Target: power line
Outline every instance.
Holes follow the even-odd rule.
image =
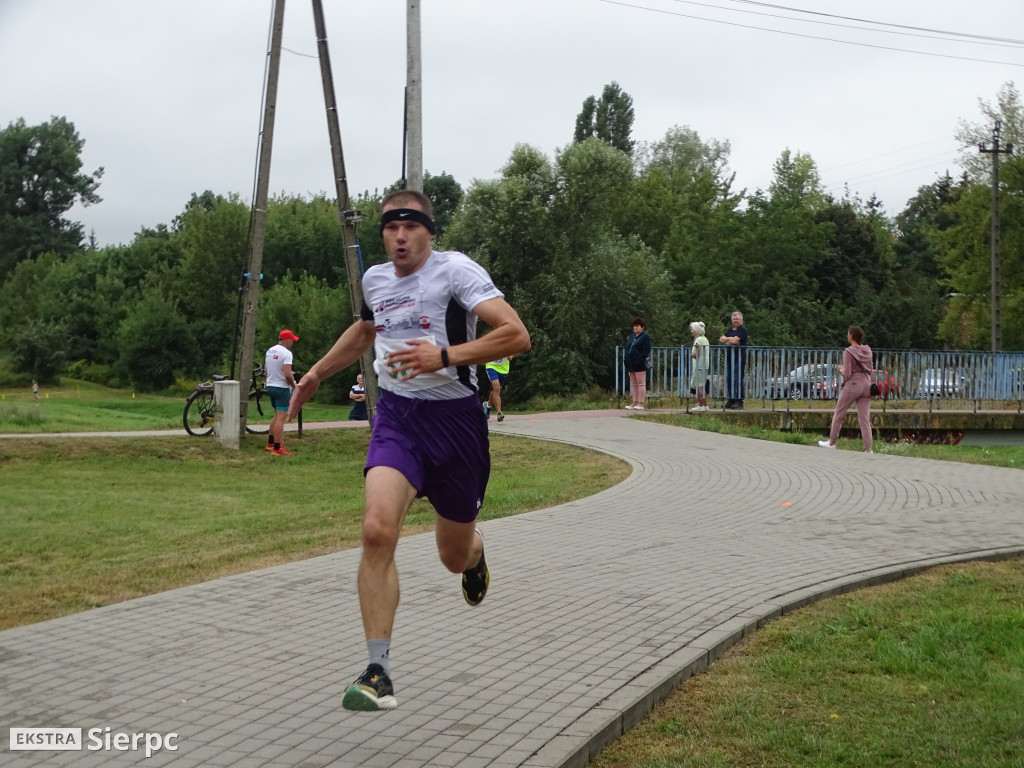
[[[835,166],[830,167],[822,170],[822,172],[829,172],[852,165],[857,165],[868,162],[895,154],[903,154],[908,151],[932,144],[949,141],[949,137],[941,137],[936,139],[921,141],[917,142],[911,146],[882,153],[858,160],[852,161]]]
[[[880,171],[867,173],[843,179],[842,181],[830,182],[822,182],[823,187],[830,188],[840,187],[846,184],[868,184],[886,179],[918,172],[933,166],[936,160],[949,159],[949,155],[941,154],[890,167]]]
[[[895,29],[879,29],[832,22],[796,18],[777,14],[726,8],[719,5],[691,0],[673,0],[674,2],[726,11],[779,19],[801,23],[814,24],[875,33],[936,40],[945,42],[1013,48],[1024,46],[1024,41],[990,38],[968,34],[918,28],[872,21],[823,14],[767,4],[752,2],[751,4],[798,13],[812,13],[833,18],[886,27],[895,27]],[[726,0],[730,2],[750,2],[750,0]],[[908,29],[917,30],[915,32],[899,31]],[[918,34],[917,32],[927,32],[936,34]]]
[[[602,2],[639,10],[675,16],[759,31],[771,32],[784,35],[876,49],[957,60],[1017,67],[1024,67],[1024,64],[998,61],[900,48],[824,37],[819,36],[742,24],[704,17],[635,5],[617,0],[598,0]]]
[[[282,50],[297,56],[309,58],[317,60],[318,56],[314,54],[309,54],[298,51],[282,46]]]
[[[729,2],[733,2],[801,13],[877,25],[923,32],[929,32],[949,36],[962,37],[1021,45],[1024,45],[1024,40],[1020,40],[944,30],[939,30],[908,25],[903,25],[844,16],[783,6],[750,0],[725,0]]]

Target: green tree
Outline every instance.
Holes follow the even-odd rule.
[[[827,239],[825,258],[811,270],[811,276],[817,283],[817,298],[826,303],[834,302],[856,304],[861,295],[878,294],[891,280],[891,245],[882,240],[871,219],[860,211],[853,201],[844,200],[831,203],[816,215],[816,221],[831,224],[831,231]]]
[[[423,182],[424,192],[432,202],[434,214],[434,220],[437,227],[437,234],[439,238],[443,237],[445,231],[450,224],[464,193],[461,186],[452,175],[443,172],[436,176],[425,171]]]
[[[991,286],[992,156],[977,152],[978,143],[992,148],[992,127],[996,119],[1001,121],[1001,147],[1013,142],[1016,150],[1024,139],[1024,104],[1012,82],[1000,88],[996,105],[978,100],[986,121],[977,125],[962,120],[956,137],[964,144],[961,162],[965,166],[968,182],[961,185],[955,199],[944,208],[954,223],[937,235],[940,249],[937,259],[950,294],[947,312],[939,326],[939,338],[956,347],[985,349],[991,347]],[[1024,158],[1017,153],[1000,157],[1001,293],[1002,342],[1005,349],[1024,348],[1024,222]]]
[[[523,306],[524,321],[533,334],[533,351],[521,359],[515,374],[528,382],[527,393],[568,394],[583,391],[594,385],[609,388],[614,384],[614,348],[624,343],[632,318],[639,313],[648,319],[652,339],[661,344],[674,344],[680,337],[682,322],[672,297],[672,280],[660,258],[636,237],[624,237],[613,231],[605,231],[591,239],[584,253],[564,251],[558,255],[557,269],[540,274]]]
[[[598,139],[588,139],[568,146],[557,154],[555,166],[555,183],[557,191],[552,207],[553,222],[571,249],[582,250],[590,243],[615,227],[622,201],[628,194],[633,178],[632,162],[628,154]]]
[[[619,231],[638,234],[643,241],[660,254],[674,277],[678,301],[692,319],[717,317],[722,305],[730,303],[718,273],[723,264],[731,264],[736,254],[742,251],[739,244],[741,220],[737,210],[743,195],[733,193],[731,187],[735,175],[728,170],[729,143],[712,140],[705,142],[691,128],[675,126],[659,141],[638,146],[634,152],[637,173],[622,209]],[[720,307],[710,315],[710,307]]]
[[[996,121],[1000,122],[1000,145],[1002,149],[1012,144],[1018,156],[1024,145],[1024,101],[1012,81],[1003,84],[998,91],[995,104],[979,98],[978,103],[985,120],[979,123],[973,123],[965,119],[960,120],[955,136],[961,146],[960,164],[964,167],[970,180],[976,182],[990,182],[992,165],[992,155],[979,152],[979,147],[983,145],[988,149],[993,149],[993,132]]]
[[[174,383],[176,373],[193,370],[197,362],[197,351],[187,320],[180,311],[177,301],[162,294],[159,290],[152,289],[144,292],[142,296],[127,309],[125,317],[117,329],[116,336],[120,354],[116,364],[116,371],[123,381],[130,382],[144,390],[160,390]]]
[[[66,364],[70,345],[67,327],[62,322],[32,319],[21,324],[9,345],[12,363],[16,371],[24,373],[44,382],[54,381]]]
[[[578,143],[590,138],[597,138],[614,147],[628,154],[632,152],[634,145],[631,135],[634,118],[633,98],[614,81],[605,86],[600,99],[596,99],[591,95],[584,100],[581,111],[577,117],[574,134],[574,143]]]
[[[988,349],[991,345],[991,187],[984,184],[971,184],[964,188],[950,210],[958,222],[939,234],[940,247],[939,263],[945,273],[949,296],[948,309],[939,326],[939,338],[957,348]],[[1024,160],[1014,157],[1001,171],[1002,193],[1000,198],[1001,238],[1001,300],[1002,340],[1004,349],[1024,349],[1024,206]]]
[[[514,307],[518,307],[520,298],[537,276],[550,269],[555,255],[558,237],[552,214],[552,202],[556,193],[555,172],[550,161],[538,149],[525,145],[516,145],[498,180],[474,181],[466,193],[445,237],[446,246],[467,253],[488,269],[495,283]]]
[[[623,236],[615,227],[622,199],[631,184],[632,164],[627,154],[593,138],[565,148],[552,164],[538,149],[517,145],[498,180],[472,183],[449,229],[448,244],[466,252],[485,265],[531,331],[533,351],[516,360],[516,386],[509,391],[513,400],[539,394],[579,392],[594,384],[607,387],[613,384],[614,347],[622,342],[631,318],[639,312],[649,317],[665,340],[678,338],[679,323],[672,299],[671,280],[659,256],[635,236]]]
[[[18,262],[44,252],[51,252],[66,256],[82,246],[83,226],[68,220],[65,215],[77,201],[87,206],[102,201],[96,192],[104,169],[100,168],[90,174],[82,173],[81,153],[84,143],[71,123],[62,117],[55,117],[45,123],[31,127],[19,118],[0,131],[0,282],[4,281]]]
[[[266,237],[263,262],[264,286],[269,288],[287,273],[295,275],[306,273],[325,280],[332,286],[345,282],[345,257],[342,242],[342,227],[339,211],[334,201],[319,195],[310,199],[291,196],[273,198],[268,206]]]
[[[895,232],[896,240],[894,245],[897,269],[912,271],[914,274],[939,279],[942,275],[938,262],[939,246],[935,236],[957,223],[951,207],[967,184],[966,176],[957,182],[947,174],[940,177],[933,183],[919,188],[916,195],[908,201],[906,207],[895,218]]]
[[[902,212],[895,217],[894,248],[895,260],[893,289],[881,297],[890,307],[888,322],[879,317],[878,323],[887,325],[885,332],[886,345],[897,348],[928,349],[936,346],[938,326],[945,312],[949,290],[946,273],[940,266],[941,234],[957,223],[953,205],[967,184],[966,177],[956,182],[947,173],[931,184],[920,187]]]
[[[182,213],[176,217],[172,240],[180,255],[180,260],[176,266],[172,292],[180,304],[182,310],[188,317],[209,319],[222,317],[234,311],[240,278],[246,262],[249,219],[249,209],[235,194],[225,198],[207,191],[200,195],[193,194]]]
[[[260,310],[258,317],[255,359],[261,361],[266,350],[277,342],[279,332],[284,328],[292,329],[300,338],[293,350],[295,357],[294,370],[305,371],[329,350],[352,320],[346,285],[331,286],[329,281],[306,274],[296,277],[287,272],[268,290],[261,295]],[[318,391],[317,397],[328,402],[347,403],[349,389],[358,370],[358,362],[347,372],[328,379]]]
[[[821,188],[816,166],[810,156],[785,150],[775,164],[773,180],[766,196],[761,190],[750,197],[743,218],[744,234],[739,240],[742,251],[719,270],[722,280],[731,285],[736,304],[744,311],[752,334],[752,343],[814,346],[835,344],[837,322],[829,307],[818,300],[818,284],[812,275],[828,257],[828,241],[835,228],[829,223],[821,220],[819,215],[829,203]]]

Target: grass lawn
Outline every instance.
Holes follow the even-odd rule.
[[[888,443],[875,439],[872,450],[877,454],[895,455],[1024,469],[1024,446],[992,446],[930,445],[907,443]],[[785,432],[757,427],[741,427],[711,416],[700,416],[685,414],[648,414],[631,417],[673,426],[793,444],[815,446],[822,437],[816,433],[794,431]],[[854,438],[840,438],[837,442],[837,449],[844,450],[863,451],[863,444],[859,436]]]
[[[185,436],[0,440],[0,484],[5,490],[0,526],[0,629],[28,623],[214,578],[358,546],[363,504],[363,469],[369,432],[368,428],[310,432],[289,442],[292,457],[277,457],[265,452],[261,436],[247,437],[239,451],[225,451],[216,441]],[[491,439],[493,471],[481,520],[506,516],[582,498],[621,481],[631,472],[627,464],[610,456],[559,444],[494,434]],[[425,501],[417,501],[407,519],[405,534],[431,529],[435,514]]]
[[[70,381],[58,387],[41,387],[39,400],[34,400],[30,390],[24,388],[0,393],[0,433],[47,433],[71,431],[130,431],[183,429],[182,417],[187,395],[148,394],[110,388],[87,382]],[[318,404],[315,398],[303,408],[304,423],[345,420],[352,406]]]
[[[688,680],[636,727],[591,762],[591,768],[731,768],[736,765],[769,768],[897,768],[955,766],[975,768],[1016,768],[1024,761],[1024,559],[993,563],[970,563],[940,567],[906,580],[822,601],[773,622],[717,660],[707,672]]]

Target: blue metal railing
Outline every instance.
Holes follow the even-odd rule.
[[[874,375],[884,401],[898,407],[900,400],[926,401],[930,407],[946,402],[973,402],[975,409],[985,402],[1016,402],[1019,410],[1024,399],[1024,352],[877,350],[873,351]],[[757,347],[749,345],[746,350],[742,397],[767,404],[778,401],[831,400],[836,399],[841,381],[838,372],[842,363],[842,348]],[[648,397],[692,398],[690,390],[692,365],[690,345],[675,347],[653,347],[651,355],[652,367],[648,374]],[[713,345],[710,349],[710,386],[706,394],[713,402],[729,398],[727,355],[736,353],[736,347]],[[629,379],[624,363],[624,347],[615,347],[615,394],[623,396],[628,393]]]

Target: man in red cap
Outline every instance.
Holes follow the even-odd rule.
[[[274,415],[270,423],[268,439],[266,450],[277,455],[292,455],[282,446],[283,432],[293,388],[296,384],[292,370],[293,355],[290,348],[300,338],[286,328],[279,333],[279,343],[273,346],[267,351],[265,361],[267,392],[274,410]]]

